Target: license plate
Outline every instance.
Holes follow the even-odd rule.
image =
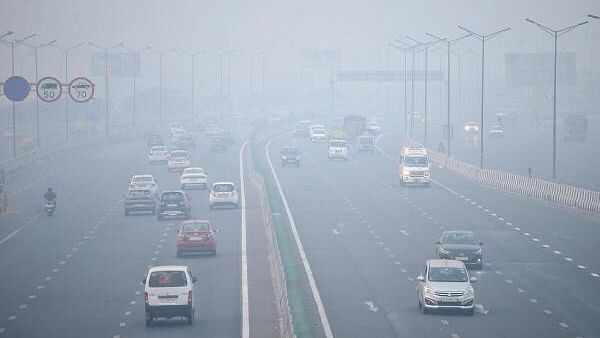
[[[468,257],[457,257],[454,259],[461,261],[467,261],[468,259]]]
[[[171,207],[176,207],[179,205],[175,204],[169,204],[166,206]]]
[[[456,299],[454,299],[451,297],[443,297],[442,296],[441,301],[448,302],[456,302]]]
[[[177,297],[173,298],[163,298],[159,299],[160,303],[168,303],[166,304],[172,303],[176,303],[178,299]]]
[[[203,241],[204,239],[204,237],[200,236],[198,237],[190,237],[190,240],[193,241]]]

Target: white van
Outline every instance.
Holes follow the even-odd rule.
[[[328,156],[330,161],[333,159],[338,159],[347,160],[348,156],[348,147],[347,142],[346,140],[336,139],[332,139],[329,141],[329,145]]]
[[[189,325],[193,324],[194,320],[194,285],[196,282],[196,277],[192,275],[189,266],[171,265],[151,267],[143,280],[145,304],[145,320],[146,326],[150,326],[156,318],[165,318],[169,319],[181,317],[185,317]]]
[[[422,185],[428,187],[430,184],[431,179],[430,174],[430,165],[427,151],[424,147],[418,146],[413,146],[409,147],[404,147],[402,150],[399,162],[398,174],[401,185],[414,184]]]

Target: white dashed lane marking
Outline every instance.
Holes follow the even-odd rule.
[[[569,325],[563,322],[559,322],[558,324],[563,328],[565,329],[569,328]]]

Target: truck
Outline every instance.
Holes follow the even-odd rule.
[[[431,181],[430,170],[430,164],[428,154],[426,148],[419,146],[408,146],[402,148],[399,161],[398,174],[400,183],[403,187],[410,184],[415,185],[421,185],[427,187],[429,187]]]
[[[375,148],[375,138],[370,134],[364,134],[359,136],[357,144],[359,153],[364,151],[369,152],[373,152]]]
[[[564,125],[564,139],[567,141],[574,141],[585,142],[587,135],[587,130],[588,124],[585,115],[579,114],[569,114],[565,120]]]
[[[348,139],[357,140],[360,135],[364,133],[367,129],[367,120],[365,117],[357,115],[349,115],[344,118],[344,125],[343,127],[347,134]]]
[[[328,157],[329,161],[336,159],[347,160],[348,156],[348,145],[346,140],[342,139],[330,139],[329,142],[328,153]]]

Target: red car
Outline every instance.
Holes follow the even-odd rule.
[[[191,220],[189,221],[184,221],[181,226],[178,232],[177,245],[177,257],[181,257],[185,253],[200,253],[207,252],[212,255],[216,255],[216,249],[217,243],[216,236],[217,230],[213,228],[211,222],[207,220]]]

